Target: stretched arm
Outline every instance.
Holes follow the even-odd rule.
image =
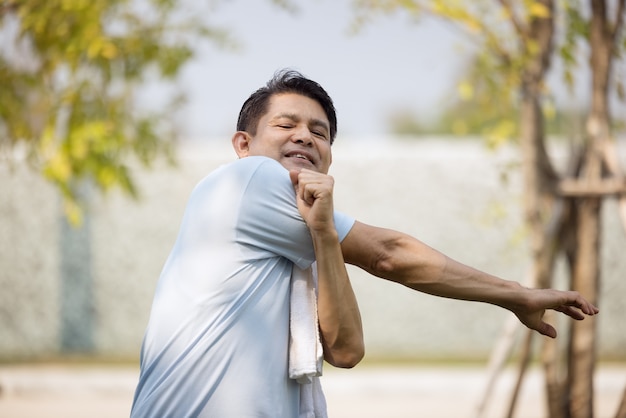
[[[301,172],[291,171],[292,182],[296,185],[298,207],[310,231],[313,241],[318,273],[318,315],[325,360],[336,367],[353,367],[361,360],[364,354],[363,334],[359,308],[346,270],[343,256],[333,218],[333,191],[334,181],[332,177],[308,170],[303,170]]]
[[[585,315],[597,314],[599,310],[575,291],[561,291],[550,289],[531,289],[523,287],[517,282],[504,280],[460,263],[452,259],[412,237],[396,231],[371,226],[357,222],[341,245],[346,262],[360,267],[372,274],[401,284],[416,290],[438,296],[449,298],[490,303],[507,309],[514,313],[524,325],[544,335],[556,338],[556,330],[542,320],[545,309],[554,309],[580,321]]]

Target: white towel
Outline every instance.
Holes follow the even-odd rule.
[[[317,297],[316,268],[315,263],[311,268],[301,269],[294,264],[292,271],[290,301],[290,335],[289,358],[289,377],[296,380],[300,385],[300,418],[327,418],[327,412],[326,403],[319,379],[322,374],[323,358],[323,350],[320,339],[317,311]]]

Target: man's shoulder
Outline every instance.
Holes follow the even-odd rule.
[[[261,156],[250,156],[238,160],[232,163],[233,174],[240,179],[244,179],[251,184],[269,186],[270,184],[276,187],[281,184],[291,187],[291,182],[288,171],[280,163],[273,159]]]
[[[241,158],[223,167],[226,171],[247,172],[255,172],[259,170],[270,173],[274,172],[285,177],[287,171],[280,163],[275,160],[268,157],[260,156],[251,156],[249,157]]]
[[[265,190],[271,185],[273,190],[286,188],[285,189],[291,190],[292,186],[288,171],[280,163],[273,159],[261,156],[251,156],[236,160],[221,166],[207,175],[204,179],[200,181],[196,187],[197,189],[206,190],[206,188],[223,187],[227,184],[229,188],[235,187],[242,188],[248,192],[261,188]]]

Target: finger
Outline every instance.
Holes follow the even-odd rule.
[[[312,205],[314,202],[317,196],[318,186],[315,184],[308,183],[303,185],[302,189],[302,198],[307,204]]]
[[[599,309],[596,306],[585,300],[585,303],[584,303],[582,308],[580,309],[586,314],[592,316],[599,313]]]
[[[579,320],[580,320],[584,319],[584,315],[577,309],[574,308],[570,306],[561,306],[554,309],[557,311],[563,313],[569,316],[574,319]]]
[[[290,178],[293,185],[297,188],[298,182],[299,173],[301,173],[297,170],[293,169],[289,171]]]
[[[557,337],[557,333],[555,328],[548,324],[542,321],[539,326],[536,330],[541,334],[547,336],[551,338],[555,338]]]
[[[566,303],[569,305],[574,306],[580,309],[584,313],[588,315],[594,315],[599,313],[599,309],[595,306],[582,297],[578,292],[572,291],[574,297],[571,303]]]

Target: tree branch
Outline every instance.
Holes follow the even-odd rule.
[[[498,0],[501,5],[508,13],[510,17],[510,21],[511,21],[514,27],[520,38],[527,39],[528,35],[528,27],[521,22],[517,17],[509,0]]]
[[[513,350],[517,333],[520,328],[519,320],[513,314],[505,324],[502,333],[494,345],[490,355],[486,373],[487,377],[487,382],[482,395],[477,405],[476,418],[483,418],[489,402],[492,397],[493,390],[497,379]]]
[[[605,179],[598,181],[587,182],[576,179],[564,179],[559,182],[557,193],[565,197],[603,197],[611,195],[615,195],[626,194],[626,178],[614,178]]]
[[[620,0],[617,5],[616,20],[615,20],[611,34],[613,44],[617,43],[617,38],[621,30],[626,12],[626,0]]]
[[[487,25],[482,24],[479,19],[474,19],[474,16],[468,13],[475,21],[480,23],[480,30],[485,39],[490,40],[495,55],[501,58],[504,63],[508,64],[512,61],[509,52],[503,47],[501,42],[498,42],[502,37],[491,31]],[[439,12],[431,7],[424,5],[421,10],[426,14],[438,17],[445,22],[449,22],[453,24],[453,26],[460,26],[462,30],[468,31],[470,27],[467,20],[455,18]],[[455,23],[460,22],[460,25]],[[471,36],[469,39],[472,40]]]
[[[534,331],[527,329],[526,332],[526,338],[524,339],[519,367],[517,380],[510,399],[508,411],[506,417],[511,418],[514,416],[515,408],[527,369],[530,363],[532,352],[532,344]]]
[[[9,13],[15,12],[16,11],[18,6],[16,1],[8,1],[2,3],[4,4],[0,4],[0,18],[4,16]]]
[[[625,386],[624,390],[620,404],[617,411],[615,415],[615,418],[622,418],[626,416],[626,388]]]

